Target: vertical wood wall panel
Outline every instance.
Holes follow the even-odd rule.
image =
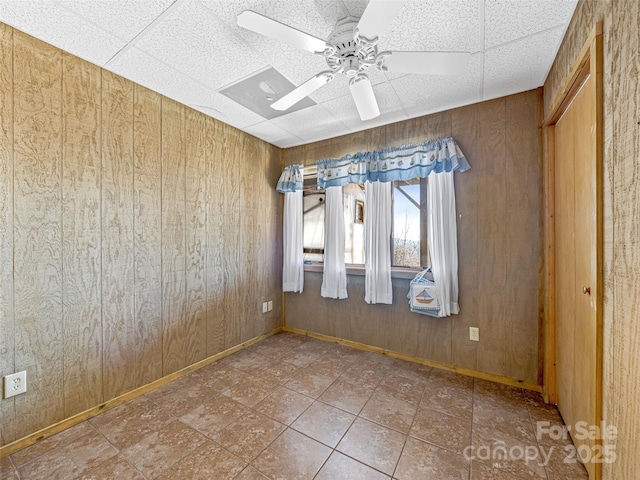
[[[103,381],[104,399],[107,400],[135,388],[135,377],[130,374],[131,365],[135,362],[135,336],[133,287],[134,283],[133,263],[134,259],[133,174],[133,83],[103,69],[102,77],[102,313],[104,352],[104,377]]]
[[[0,376],[13,373],[15,366],[14,346],[15,332],[13,309],[13,138],[13,30],[0,23],[0,333]],[[5,400],[0,402],[0,446],[9,443],[15,439],[12,420],[15,416],[15,401]]]
[[[268,163],[270,159],[266,151],[266,146],[257,139],[253,139],[255,152],[254,157],[259,165],[251,181],[256,188],[254,193],[255,199],[255,225],[257,226],[255,248],[256,270],[254,274],[258,277],[268,279],[270,263],[266,257],[268,253],[269,242],[261,239],[267,239],[272,233],[274,238],[277,230],[268,230],[269,216],[267,209],[270,205],[266,200],[270,195],[265,191],[272,188],[267,184],[268,174]],[[271,311],[263,314],[259,305],[255,309],[255,313],[252,337],[265,330],[270,325]],[[254,286],[258,304],[262,301],[274,300],[269,294],[269,284],[266,280],[263,284],[251,282]],[[250,167],[251,155],[248,159]]]
[[[478,190],[478,203],[477,207],[478,223],[478,281],[479,287],[477,325],[480,329],[482,340],[478,345],[478,369],[492,373],[501,373],[506,371],[506,347],[507,339],[505,311],[508,302],[504,293],[506,285],[507,268],[506,264],[509,253],[506,221],[507,217],[506,149],[505,140],[506,134],[505,103],[503,99],[486,103],[487,109],[479,115],[483,162],[478,162],[478,183],[485,187]],[[537,248],[527,252],[538,258]],[[516,163],[525,162],[522,157],[518,156]],[[534,298],[538,295],[535,289],[531,294]],[[535,238],[531,245],[538,246]],[[536,122],[528,122],[532,127]],[[537,128],[533,133],[537,136]]]
[[[541,203],[540,192],[541,180],[538,153],[538,139],[525,133],[518,125],[526,118],[533,124],[538,118],[538,102],[532,97],[520,97],[516,96],[507,98],[505,115],[506,125],[506,174],[507,192],[506,233],[508,240],[507,275],[505,289],[510,300],[506,305],[505,315],[506,349],[506,375],[512,377],[525,370],[528,378],[533,378],[537,373],[538,365],[528,364],[527,359],[537,357],[537,345],[527,341],[537,336],[540,324],[538,312],[538,297],[531,295],[531,291],[538,291],[540,271],[540,263],[537,258],[519,249],[518,245],[527,244],[533,239],[542,240],[539,218],[524,217],[521,213],[535,211]],[[511,323],[510,318],[528,318],[527,322]]]
[[[63,284],[64,386],[65,416],[70,416],[102,401],[101,377],[102,371],[101,288],[101,221],[100,200],[101,178],[100,132],[101,124],[101,73],[99,68],[68,54],[62,56],[63,78],[62,90],[63,98],[62,136],[63,160],[63,197],[62,231],[63,235]]]
[[[613,225],[613,258],[611,263],[613,280],[613,294],[609,296],[613,318],[604,318],[611,328],[609,340],[605,345],[605,350],[610,356],[605,362],[608,377],[605,381],[605,393],[611,396],[605,402],[605,422],[618,426],[623,432],[616,441],[617,457],[624,459],[617,465],[606,465],[604,470],[611,472],[609,478],[632,478],[640,469],[640,459],[637,454],[640,437],[640,407],[637,400],[640,395],[640,322],[640,194],[640,63],[640,7],[636,1],[614,2],[613,24],[616,29],[613,40],[619,49],[614,54],[613,62],[615,115],[613,125],[614,150],[612,187],[614,200],[612,216],[609,220]]]
[[[611,353],[608,384],[612,386],[609,416],[607,420],[625,431],[617,440],[618,456],[624,458],[625,462],[615,468],[611,478],[627,478],[637,474],[640,469],[640,459],[636,453],[640,442],[640,407],[637,400],[640,395],[640,322],[640,202],[640,26],[640,4],[632,1],[615,2],[612,23],[615,29],[613,41],[615,45],[613,73],[615,81],[614,102],[616,113],[613,125],[615,176],[612,183],[614,190],[613,220],[614,256],[612,270],[614,280],[612,301],[614,317],[611,322],[611,340],[604,350]]]
[[[319,294],[321,274],[306,272],[304,294],[286,294],[286,322],[288,326],[343,338],[465,368],[476,369],[533,383],[538,383],[538,279],[540,261],[538,234],[530,234],[537,228],[541,206],[537,193],[540,186],[537,111],[538,93],[532,91],[511,96],[285,150],[285,163],[314,164],[318,159],[339,157],[346,154],[377,149],[387,145],[403,145],[451,135],[457,140],[473,167],[467,172],[455,175],[458,222],[459,276],[461,313],[445,319],[435,319],[411,313],[406,300],[409,281],[394,278],[394,301],[392,306],[369,306],[364,301],[363,277],[348,276],[348,301],[322,299]],[[535,285],[530,289],[507,288],[510,280],[531,283]],[[480,327],[480,342],[469,341],[469,326]],[[516,178],[518,171],[524,172],[523,178]],[[510,363],[517,354],[517,363]]]
[[[604,242],[605,299],[604,314],[605,335],[604,386],[604,420],[624,430],[615,442],[620,461],[602,467],[606,478],[622,478],[634,476],[640,469],[640,458],[634,454],[640,441],[640,410],[637,399],[640,394],[640,380],[637,374],[640,364],[640,328],[637,320],[640,316],[640,303],[637,296],[640,291],[640,190],[640,165],[640,86],[638,82],[640,75],[640,4],[631,0],[613,2],[613,10],[605,23],[605,31],[610,33],[610,71],[605,70],[604,91],[612,90],[611,105],[615,110],[607,112],[608,106],[605,102],[605,114],[613,114],[610,120],[605,119],[605,128],[610,127],[609,147],[605,146],[605,169],[610,175],[606,181],[611,187],[611,197],[605,197]],[[609,137],[605,129],[605,141]],[[596,2],[601,7],[603,2]]]
[[[283,199],[281,194],[275,191],[275,182],[279,177],[283,168],[281,150],[275,146],[267,144],[265,147],[267,151],[267,171],[266,194],[269,201],[266,216],[269,220],[267,224],[267,230],[268,246],[266,254],[269,261],[268,268],[268,291],[274,302],[274,308],[270,314],[271,330],[282,325],[283,297],[282,288],[283,248]]]
[[[260,192],[255,191],[258,178],[263,175],[262,164],[256,159],[260,158],[257,139],[252,138],[245,141],[243,147],[244,154],[238,173],[239,190],[240,234],[240,268],[237,274],[239,288],[237,292],[240,312],[246,321],[240,323],[246,327],[240,333],[241,342],[253,337],[254,328],[266,318],[266,313],[262,313],[262,302],[267,300],[263,295],[261,286],[250,281],[253,276],[260,276],[260,266],[261,262],[259,248],[263,222],[260,216]]]
[[[225,274],[224,264],[225,258],[223,233],[225,228],[224,219],[223,170],[226,159],[224,153],[224,133],[225,125],[210,118],[206,119],[206,188],[207,192],[206,213],[206,224],[207,246],[206,256],[207,332],[207,355],[212,355],[224,350],[225,346],[224,284]]]
[[[162,318],[162,307],[161,234],[161,189],[162,185],[161,168],[161,95],[135,84],[134,92],[134,278],[136,369],[136,385],[143,385],[162,377],[162,330],[159,326]]]
[[[206,358],[207,342],[207,324],[206,259],[205,255],[206,241],[206,204],[207,198],[206,183],[206,124],[204,114],[191,110],[186,110],[186,122],[185,133],[187,141],[186,148],[186,250],[187,257],[186,276],[186,284],[187,290],[185,304],[187,316],[184,335],[186,339],[185,354],[185,366]]]
[[[456,208],[458,216],[459,284],[459,302],[463,311],[452,323],[452,352],[451,363],[465,368],[478,369],[478,354],[479,342],[469,340],[469,326],[478,327],[478,309],[482,287],[479,281],[479,258],[480,254],[478,246],[479,218],[477,207],[479,203],[479,191],[481,187],[480,175],[476,174],[468,177],[461,175],[453,175],[456,189]],[[451,114],[452,129],[461,148],[470,159],[483,157],[483,131],[479,128],[481,111],[473,106],[455,109]],[[471,316],[466,313],[474,312]]]
[[[51,403],[50,397],[62,397],[63,371],[62,282],[61,168],[61,52],[30,37],[14,31],[14,302],[16,324],[15,341],[15,367],[18,371],[26,369],[32,394],[16,398],[16,413],[22,420],[15,425],[18,437],[43,423],[53,423],[63,417],[63,403]]]
[[[0,375],[27,369],[29,386],[26,394],[0,402],[0,447],[82,411],[280,326],[282,316],[281,292],[282,200],[274,188],[282,169],[282,150],[12,29],[0,22]],[[263,315],[254,296],[274,300],[274,311]]]
[[[222,160],[223,164],[221,182],[223,186],[223,202],[225,214],[222,228],[224,260],[224,304],[223,308],[225,323],[225,349],[242,342],[244,327],[242,320],[247,306],[241,303],[241,295],[243,268],[243,256],[240,251],[241,229],[245,225],[241,219],[239,182],[241,159],[245,154],[244,140],[236,129],[226,126],[224,130]],[[240,157],[236,162],[232,152],[238,152]],[[240,224],[240,228],[233,227]]]
[[[186,314],[185,306],[186,294],[186,246],[185,147],[185,131],[184,106],[172,100],[162,99],[162,186],[163,190],[162,205],[162,273],[163,295],[163,373],[166,375],[182,368],[184,364],[186,341],[184,333]]]

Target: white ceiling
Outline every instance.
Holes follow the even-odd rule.
[[[290,147],[535,88],[543,85],[578,0],[408,0],[381,38],[378,50],[468,51],[472,53],[471,61],[463,74],[449,77],[387,74],[371,69],[369,73],[382,115],[370,121],[361,121],[349,93],[346,77],[340,76],[310,96],[317,104],[311,107],[268,120],[220,94],[220,89],[271,65],[297,86],[328,67],[323,58],[238,27],[236,16],[244,10],[252,10],[326,40],[339,19],[350,15],[360,17],[367,4],[365,0],[0,0],[0,21],[212,116],[280,147]]]

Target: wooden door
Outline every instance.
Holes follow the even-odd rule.
[[[594,426],[599,424],[599,413],[597,401],[599,367],[598,290],[598,207],[597,188],[598,182],[596,97],[594,76],[588,74],[586,79],[555,125],[555,220],[556,316],[556,355],[557,403],[566,425],[570,426],[574,443],[585,461],[590,478],[596,478],[596,465],[590,461],[596,452],[595,441],[575,431],[580,421],[587,426]]]

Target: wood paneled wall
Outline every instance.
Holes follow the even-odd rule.
[[[278,327],[281,323],[281,197],[274,188],[282,168],[280,149],[19,32],[0,23],[0,376],[27,369],[28,392],[0,402],[0,446],[8,443]],[[273,299],[274,311],[262,315],[261,304]]]
[[[637,372],[640,364],[640,241],[640,127],[640,3],[635,0],[580,0],[545,85],[545,107],[547,112],[568,77],[570,69],[596,22],[603,20],[604,64],[603,68],[604,84],[604,183],[603,187],[604,237],[603,267],[604,283],[604,347],[603,418],[606,423],[617,427],[618,437],[613,443],[617,456],[616,462],[603,464],[602,475],[605,480],[636,478],[640,469],[638,446],[640,442],[640,377]]]
[[[455,366],[482,371],[536,384],[540,383],[539,348],[539,290],[541,259],[540,249],[541,171],[538,122],[539,96],[537,90],[363,131],[337,138],[285,150],[285,163],[311,164],[320,159],[375,149],[385,146],[415,143],[450,135],[454,137],[473,166],[469,171],[455,175],[458,221],[459,273],[461,313],[448,318],[438,319],[411,313],[406,298],[409,280],[393,279],[393,306],[369,305],[364,302],[364,277],[348,276],[348,300],[333,300],[320,297],[322,274],[306,272],[304,294],[286,294],[286,325],[291,327],[362,343]],[[469,341],[469,326],[480,327],[480,342]]]

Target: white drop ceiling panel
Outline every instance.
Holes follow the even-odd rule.
[[[406,112],[395,91],[390,83],[383,83],[373,87],[379,106],[381,112],[380,116],[370,120],[362,121],[359,116],[355,105],[350,95],[346,95],[323,103],[322,106],[337,118],[338,118],[353,132],[375,127],[381,125],[396,122],[407,118]]]
[[[525,0],[493,0],[485,2],[485,23],[486,27],[485,36],[485,48],[488,49],[503,44],[556,27],[566,27],[566,22],[570,19],[575,7],[575,3],[571,1]]]
[[[217,92],[213,92],[211,96],[201,98],[199,104],[195,103],[189,104],[194,108],[198,109],[215,117],[240,129],[263,122],[265,119],[258,114],[237,103],[225,96]],[[222,117],[218,112],[222,113]]]
[[[183,1],[177,8],[136,43],[137,47],[173,67],[214,89],[218,89],[265,66],[265,61],[245,42],[236,35],[199,2],[193,1]]]
[[[209,89],[181,71],[171,67],[154,57],[133,46],[109,63],[109,70],[153,90],[160,92],[173,99],[185,104],[207,104],[208,99],[213,97],[215,90]]]
[[[401,101],[409,118],[448,109],[481,101],[482,97],[483,57],[480,53],[471,56],[470,63],[462,74],[453,76],[408,75],[390,82]],[[432,108],[436,104],[443,108]]]
[[[329,138],[342,135],[350,132],[346,125],[337,118],[321,105],[315,105],[306,109],[297,111],[290,114],[273,119],[272,122],[283,129],[294,134],[306,142],[313,142],[323,137],[326,131],[330,133],[324,138]]]
[[[543,84],[550,67],[545,60],[556,53],[565,31],[561,26],[488,50],[485,55],[484,74],[485,82],[484,99],[490,99],[532,89]]]
[[[380,41],[380,50],[413,51],[456,51],[477,52],[481,50],[483,45],[482,29],[483,31],[482,15],[483,3],[479,1],[455,0],[428,0],[417,2],[408,2],[396,17],[389,28],[391,34],[383,36]]]
[[[77,0],[59,1],[63,7],[82,17],[96,26],[127,42],[133,40],[139,33],[159,16],[175,1],[173,0],[101,0],[97,1]],[[51,3],[43,0],[42,4]]]
[[[125,41],[98,28],[85,19],[55,3],[42,1],[16,0],[9,1],[3,0],[0,3],[0,20],[20,30],[88,61],[101,65],[108,61],[113,55],[126,45]]]
[[[402,8],[379,39],[379,50],[434,51],[466,51],[472,53],[471,63],[461,75],[446,77],[368,71],[381,111],[380,117],[366,122],[359,120],[348,89],[348,79],[342,75],[310,96],[318,105],[268,120],[218,93],[220,89],[264,68],[273,67],[297,86],[328,67],[323,58],[239,27],[235,18],[244,10],[251,10],[326,40],[339,20],[349,15],[360,17],[367,7],[366,0],[0,0],[0,20],[20,30],[279,146],[286,147],[331,137],[537,87],[543,84],[578,0],[406,0]]]
[[[270,121],[265,121],[258,123],[244,129],[246,132],[262,139],[278,145],[284,148],[302,144],[305,143],[303,139],[299,138],[292,134],[275,125]],[[269,139],[275,139],[273,141]]]

